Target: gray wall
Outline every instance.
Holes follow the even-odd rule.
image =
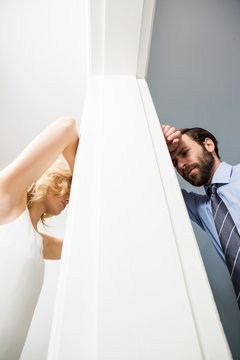
[[[236,0],[157,0],[149,67],[148,74],[148,83],[161,124],[171,124],[177,127],[187,127],[198,126],[206,128],[215,134],[219,141],[221,159],[235,165],[239,160],[239,134],[240,126],[239,122],[240,100],[240,1]],[[240,359],[240,313],[236,305],[232,287],[227,269],[217,254],[205,233],[196,226],[193,226],[219,313],[234,359]],[[183,180],[179,179],[180,185],[188,190],[197,190]]]

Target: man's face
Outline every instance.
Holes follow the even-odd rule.
[[[214,171],[215,159],[212,153],[208,151],[205,147],[200,145],[189,137],[188,135],[184,134],[178,147],[172,155],[173,164],[176,168],[179,174],[187,181],[193,185],[196,186],[208,185],[210,182]]]

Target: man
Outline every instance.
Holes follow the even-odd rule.
[[[180,175],[187,181],[195,186],[204,186],[206,191],[206,195],[200,195],[193,192],[182,191],[187,208],[191,219],[207,232],[213,244],[220,255],[227,265],[233,284],[239,307],[240,307],[240,218],[240,165],[233,166],[221,161],[218,150],[218,144],[216,138],[211,133],[204,129],[198,128],[183,129],[179,130],[169,125],[163,125],[162,129],[174,166]]]

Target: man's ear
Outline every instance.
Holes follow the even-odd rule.
[[[203,143],[203,144],[207,151],[211,153],[215,151],[215,145],[214,143],[210,138],[206,137]]]

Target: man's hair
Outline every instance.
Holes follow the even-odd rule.
[[[182,135],[184,134],[188,135],[191,139],[195,141],[202,146],[204,146],[203,144],[206,138],[210,138],[214,143],[215,147],[215,152],[218,158],[220,159],[220,157],[218,147],[218,142],[214,135],[207,130],[202,128],[196,127],[192,127],[194,128],[188,128],[178,129],[180,130]]]

